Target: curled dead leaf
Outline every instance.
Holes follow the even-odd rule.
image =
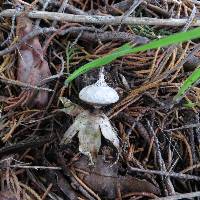
[[[38,37],[34,37],[34,38],[29,40],[26,44],[22,45],[19,51],[18,64],[17,76],[17,80],[34,85],[39,85],[43,79],[47,78],[52,75],[51,74],[47,61],[44,59],[44,55],[43,50]],[[25,17],[18,17],[17,20],[18,26],[17,33],[19,38],[21,38],[32,31],[33,31],[33,27],[32,22],[29,18]],[[35,106],[39,106],[40,107],[48,103],[48,95],[47,91],[40,91],[38,92],[32,91],[32,95],[31,93],[28,103],[28,104],[32,103],[34,107]]]
[[[18,57],[17,76],[17,80],[24,83],[30,84],[34,86],[40,85],[43,79],[50,77],[51,75],[47,61],[44,59],[44,55],[43,50],[38,37],[36,36],[20,46],[18,50]],[[27,105],[31,107],[42,107],[48,103],[48,92],[43,90],[36,90],[31,89],[27,90],[23,90],[19,96],[14,98],[10,98],[7,100],[8,106],[4,110],[9,110],[20,105],[22,106]],[[17,17],[17,25],[16,29],[19,40],[23,37],[29,33],[33,31],[33,26],[32,22],[29,18],[22,16],[24,17]],[[47,87],[44,82],[42,86]]]

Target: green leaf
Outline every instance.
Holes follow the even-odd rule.
[[[177,33],[161,39],[152,41],[147,44],[137,47],[133,48],[130,44],[126,44],[116,50],[110,54],[107,55],[90,62],[82,66],[76,70],[69,76],[65,82],[65,84],[67,84],[79,76],[94,68],[98,68],[102,66],[110,63],[114,60],[118,58],[132,53],[136,53],[140,51],[144,51],[157,48],[175,44],[193,39],[198,38],[200,37],[200,28],[196,28],[185,32]]]
[[[180,89],[179,90],[177,94],[173,99],[174,102],[177,103],[178,103],[186,92],[193,86],[198,83],[198,82],[200,78],[200,68],[197,68],[184,82]]]
[[[191,101],[182,105],[186,108],[192,109],[190,108],[195,108],[196,105],[197,107],[197,103],[192,103]]]

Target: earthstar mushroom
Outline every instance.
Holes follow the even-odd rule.
[[[117,134],[115,130],[112,126],[107,116],[103,112],[98,109],[92,113],[88,110],[84,110],[79,106],[73,103],[69,100],[63,97],[60,98],[65,107],[63,110],[66,113],[73,116],[76,114],[77,115],[74,122],[68,129],[65,133],[61,142],[61,144],[65,144],[69,143],[76,134],[78,134],[79,142],[79,151],[84,154],[88,156],[92,165],[97,157],[101,144],[101,135],[103,135],[105,139],[109,140],[118,151],[119,147],[119,140]],[[98,108],[102,106],[107,105],[114,103],[118,101],[119,97],[117,93],[113,88],[109,87],[105,81],[103,71],[102,69],[99,76],[99,80],[94,84],[87,86],[80,91],[79,96],[80,99]]]

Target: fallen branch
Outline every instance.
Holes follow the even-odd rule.
[[[124,20],[122,16],[115,16],[107,15],[109,16],[91,15],[78,15],[62,13],[55,12],[39,11],[32,11],[26,14],[30,18],[38,18],[48,20],[66,21],[71,22],[83,23],[102,24],[112,25],[123,24],[132,24],[147,25],[168,26],[182,26],[186,24],[188,20],[188,18],[182,19],[176,19],[172,18],[168,19],[161,19],[145,17],[140,18],[136,17],[126,17]],[[15,9],[9,9],[2,11],[0,14],[0,18],[5,17],[12,17],[15,13]],[[195,19],[191,25],[192,26],[200,26],[200,21],[199,19]],[[22,12],[20,12],[15,15],[19,16]]]

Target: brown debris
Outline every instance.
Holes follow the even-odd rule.
[[[17,80],[26,83],[36,86],[40,84],[42,80],[51,76],[51,74],[47,61],[44,59],[43,50],[38,37],[36,37],[31,39],[21,46],[19,50],[18,51],[18,61],[17,76]],[[20,105],[23,106],[27,105],[33,107],[42,107],[47,104],[48,100],[48,92],[46,91],[36,91],[30,90],[28,91],[22,91],[22,92],[18,97],[13,99],[13,98],[8,99],[7,102],[11,105],[8,105],[5,109],[5,110],[9,110]],[[21,38],[33,30],[33,27],[32,22],[29,18],[25,17],[18,17],[17,20],[17,35],[19,39]]]
[[[16,195],[15,196],[12,192],[6,191],[4,192],[0,192],[0,199],[3,200],[17,200]]]
[[[136,192],[144,192],[151,193],[155,195],[159,195],[160,193],[159,189],[157,188],[151,183],[145,180],[141,180],[130,176],[122,176],[118,175],[118,168],[119,166],[117,164],[111,165],[111,163],[107,162],[104,161],[102,156],[98,156],[96,165],[94,167],[90,168],[88,164],[88,160],[87,158],[82,156],[77,162],[75,162],[73,166],[75,169],[79,178],[88,186],[100,196],[105,198],[112,199],[117,197],[117,190],[119,189],[122,195],[125,195],[129,193]]]
[[[118,152],[113,146],[101,133],[98,138],[101,145],[95,155],[98,159],[94,166],[88,165],[88,160],[79,150],[79,131],[75,132],[73,137],[67,144],[59,145],[65,133],[75,121],[75,117],[87,110],[89,114],[94,114],[97,110],[79,99],[78,93],[82,88],[97,81],[99,69],[92,70],[79,77],[67,86],[63,84],[67,76],[84,64],[108,54],[127,42],[138,46],[152,40],[191,29],[199,20],[200,3],[195,0],[168,0],[162,1],[124,0],[94,1],[80,0],[40,1],[36,0],[28,1],[23,0],[9,1],[0,2],[0,14],[1,18],[0,31],[0,110],[0,200],[53,200],[62,199],[79,200],[83,199],[96,200],[111,199],[122,200],[159,198],[164,199],[191,198],[199,195],[200,187],[200,152],[200,91],[199,84],[192,87],[180,101],[174,103],[173,98],[184,81],[199,66],[200,50],[199,40],[188,41],[184,43],[128,55],[118,59],[109,64],[104,66],[106,83],[118,92],[120,99],[116,104],[106,106],[100,110],[105,113],[116,132],[119,143]],[[146,25],[124,24],[130,19],[143,19]],[[78,20],[87,19],[87,23],[77,21],[77,16],[71,21],[62,19],[70,14],[78,15]],[[149,25],[145,20],[154,18],[157,25]],[[179,22],[187,22],[180,26],[175,26],[173,22]],[[115,21],[115,25],[108,23],[112,16]],[[160,20],[164,22],[169,21],[169,25],[160,24]],[[50,13],[58,13],[60,17],[54,16]],[[94,129],[89,128],[90,134],[94,133]],[[40,15],[45,12],[48,19]],[[89,145],[95,145],[92,138]],[[106,18],[106,22],[97,20]],[[109,132],[105,126],[105,135]],[[101,16],[94,20],[94,15]],[[66,108],[60,103],[61,99]],[[95,121],[89,120],[92,125]],[[98,130],[99,125],[95,124]]]

